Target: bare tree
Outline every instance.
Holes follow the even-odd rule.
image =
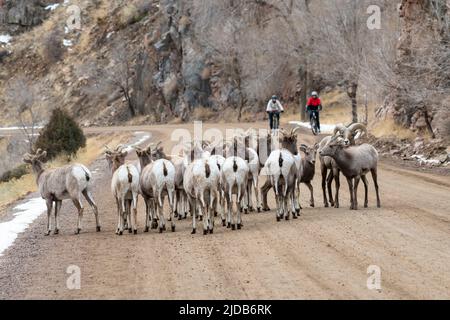
[[[27,141],[30,152],[33,151],[33,147],[36,140],[39,119],[39,114],[35,109],[38,97],[39,89],[37,85],[32,83],[23,76],[19,76],[16,78],[9,81],[6,87],[6,101],[12,106],[15,111],[16,117],[20,124],[21,130]]]
[[[132,117],[135,117],[137,113],[131,93],[132,93],[132,81],[134,74],[133,64],[132,59],[132,55],[125,44],[125,40],[119,41],[112,51],[111,64],[106,70],[105,75],[107,81],[119,89],[121,93],[125,99],[127,103],[128,108]]]

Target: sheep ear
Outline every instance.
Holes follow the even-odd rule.
[[[121,151],[121,156],[124,158],[128,155],[128,151]]]

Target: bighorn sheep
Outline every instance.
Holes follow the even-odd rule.
[[[328,156],[333,158],[339,168],[347,179],[349,187],[351,202],[350,209],[357,210],[358,203],[357,200],[357,190],[360,179],[363,180],[365,187],[365,194],[364,207],[368,207],[368,192],[366,175],[369,171],[371,172],[375,187],[377,200],[377,207],[380,207],[379,189],[377,179],[377,172],[378,152],[372,145],[366,144],[355,146],[347,146],[344,138],[338,135],[332,137],[326,146],[320,149],[319,154],[322,156]]]
[[[219,184],[220,174],[218,167],[207,159],[199,158],[188,164],[183,177],[183,185],[191,206],[192,210],[191,212],[193,220],[192,228],[193,226],[192,234],[196,234],[196,217],[198,210],[202,216],[205,215],[203,219],[203,232],[206,236],[207,232],[213,233],[214,223],[213,205],[217,194]],[[193,153],[185,151],[185,161],[187,162],[192,154]]]
[[[315,173],[315,167],[317,151],[319,146],[318,142],[312,147],[302,144],[300,147],[300,151],[302,151],[305,155],[302,161],[303,172],[298,182],[298,189],[300,189],[300,183],[304,183],[310,191],[310,206],[314,208],[314,200],[313,187],[311,183],[314,177]]]
[[[173,207],[174,207],[175,185],[175,167],[169,160],[163,159],[151,160],[151,146],[148,146],[144,153],[137,153],[142,165],[144,165],[140,178],[140,189],[146,203],[147,210],[146,215],[146,220],[145,231],[149,231],[149,224],[150,222],[153,229],[156,225],[155,210],[157,214],[159,223],[159,232],[162,233],[165,229],[165,221],[163,209],[164,199],[164,195],[167,194],[169,202],[171,227],[172,232],[175,232],[174,212]],[[150,163],[145,164],[148,160]]]
[[[59,224],[58,215],[60,212],[63,199],[71,199],[78,211],[78,222],[76,234],[80,233],[82,226],[82,221],[84,208],[82,201],[82,194],[93,209],[96,221],[96,227],[97,233],[101,229],[99,220],[97,207],[91,193],[91,188],[92,174],[84,165],[78,164],[68,165],[60,168],[52,169],[44,169],[43,162],[45,162],[47,152],[38,149],[35,154],[25,154],[23,161],[31,165],[36,178],[36,182],[38,186],[42,198],[46,200],[47,210],[47,230],[45,235],[49,235],[51,231],[51,213],[54,201],[55,205],[55,223],[54,234],[59,234]]]
[[[120,144],[115,150],[112,150],[106,146],[105,155],[110,167],[112,174],[111,189],[116,201],[118,216],[118,224],[116,234],[122,235],[126,218],[128,227],[130,233],[134,231],[134,234],[137,234],[137,205],[139,190],[139,172],[135,165],[131,164],[125,164],[125,159],[128,153]],[[131,209],[133,210],[133,214],[131,214]]]
[[[339,208],[339,191],[340,185],[339,172],[340,172],[339,168],[335,162],[331,157],[324,157],[320,156],[322,180],[322,186],[324,202],[324,206],[328,207],[327,193],[326,188],[328,191],[330,205]],[[333,136],[340,136],[343,138],[343,142],[346,146],[351,145],[355,145],[355,140],[357,136],[360,137],[364,134],[367,134],[367,129],[362,123],[355,123],[348,126],[338,125],[334,128]],[[325,146],[330,140],[332,136],[327,136],[319,144],[319,150]],[[335,188],[336,188],[334,200],[333,199],[331,186],[334,178],[335,182]]]
[[[297,127],[292,129],[291,128],[291,132],[287,132],[283,129],[281,129],[281,136],[280,140],[281,148],[289,152],[291,157],[298,155],[297,142],[297,132],[301,128]],[[269,211],[270,209],[267,203],[267,194],[271,187],[273,187],[270,179],[266,179],[265,184],[261,187],[261,191],[263,211]],[[298,204],[297,213],[299,212],[299,204]],[[293,159],[294,163],[296,162],[298,165],[298,162]],[[273,151],[272,151],[269,157],[272,156]],[[298,171],[295,176],[296,178],[298,175]],[[266,165],[264,163],[263,167]]]
[[[247,162],[243,159],[237,156],[227,157],[224,163],[221,174],[221,178],[227,204],[227,227],[233,230],[237,229],[241,229],[242,225],[241,214],[241,203],[246,193],[249,172],[250,172]],[[237,221],[235,218],[236,214],[234,214],[233,205],[233,195],[236,195]],[[246,204],[244,200],[244,210],[247,211]]]

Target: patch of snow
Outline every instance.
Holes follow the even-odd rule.
[[[13,130],[21,130],[24,128],[20,127],[0,127],[0,131],[2,130],[6,131]],[[44,127],[42,126],[37,126],[33,129],[42,129]],[[31,127],[26,127],[26,129],[32,129]]]
[[[56,4],[51,4],[45,7],[45,8],[43,9],[52,11],[54,10],[58,7],[59,7],[60,4],[58,3],[54,3]]]
[[[133,151],[134,147],[135,147],[143,143],[149,139],[150,138],[150,134],[147,134],[143,132],[135,132],[135,135],[139,135],[144,134],[139,140],[134,143],[129,145],[125,148],[124,147],[124,151],[130,152]]]
[[[6,222],[0,223],[0,256],[2,256],[4,251],[12,245],[19,234],[25,231],[34,220],[41,214],[46,211],[46,203],[44,199],[40,198],[32,198],[26,202],[17,206],[13,209],[18,211],[14,213],[14,218],[11,220]]]
[[[330,134],[332,134],[336,125],[332,124],[321,124],[321,133]],[[309,122],[291,121],[288,123],[295,125],[309,129],[311,129],[310,123]]]
[[[414,159],[419,162],[420,165],[440,165],[441,163],[441,161],[437,159],[428,159],[423,155],[412,155],[411,158]]]
[[[0,33],[0,43],[7,44],[9,44],[12,38],[10,35],[6,34],[1,35]]]
[[[69,47],[73,45],[72,40],[63,39],[63,45],[67,47]]]

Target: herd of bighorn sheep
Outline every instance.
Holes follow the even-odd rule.
[[[257,211],[268,211],[267,195],[270,190],[274,191],[276,203],[276,220],[300,217],[300,184],[304,183],[310,190],[310,206],[315,207],[312,183],[315,173],[316,155],[319,153],[324,203],[325,207],[332,206],[339,208],[339,176],[341,172],[347,178],[350,194],[350,209],[358,210],[357,189],[361,179],[365,188],[364,208],[368,206],[368,184],[366,173],[371,172],[376,192],[377,208],[380,202],[377,174],[378,153],[374,147],[368,144],[356,144],[367,132],[365,125],[357,123],[349,126],[338,125],[332,134],[313,146],[297,145],[298,127],[288,131],[281,129],[281,136],[261,135],[252,129],[234,136],[232,141],[213,143],[206,141],[193,142],[185,145],[180,155],[166,155],[160,143],[143,148],[134,147],[139,161],[134,163],[125,162],[129,148],[120,145],[113,149],[106,146],[105,155],[111,171],[111,190],[116,202],[117,220],[116,234],[122,235],[124,230],[137,234],[137,204],[139,195],[145,200],[145,230],[158,229],[160,233],[166,230],[166,220],[163,208],[167,196],[171,231],[175,232],[175,218],[184,219],[190,214],[192,218],[192,234],[196,234],[197,220],[202,221],[203,234],[214,233],[215,217],[220,216],[223,226],[234,230],[243,228],[242,215],[255,210],[253,198],[255,198]],[[63,199],[71,199],[78,211],[78,222],[76,233],[80,233],[82,226],[83,209],[82,195],[95,212],[96,230],[101,231],[97,207],[91,193],[92,185],[92,173],[82,164],[74,164],[55,169],[44,169],[46,152],[39,149],[33,154],[25,154],[24,162],[31,164],[41,196],[46,200],[48,221],[46,235],[51,233],[51,215],[54,204],[55,219],[54,234],[59,232],[58,217]],[[262,174],[266,177],[264,185],[259,189],[259,178]],[[333,179],[336,186],[334,199],[331,189]]]

